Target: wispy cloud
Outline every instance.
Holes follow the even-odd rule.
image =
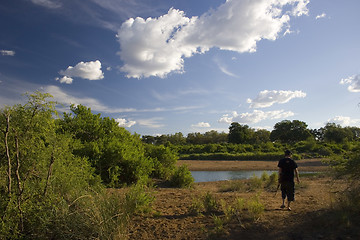
[[[315,19],[319,19],[324,18],[326,17],[326,13],[322,13],[322,14],[316,16]]]
[[[229,71],[227,66],[217,58],[215,58],[214,61],[217,65],[221,71],[222,72],[227,75],[231,77],[233,77],[237,78],[239,77],[235,74]]]
[[[0,54],[3,56],[14,56],[15,55],[15,51],[11,50],[0,50]]]
[[[59,1],[51,0],[31,0],[34,4],[51,9],[56,9],[62,7],[62,5]]]
[[[152,108],[146,109],[126,108],[110,107],[105,105],[98,100],[93,98],[83,97],[76,97],[71,94],[67,93],[57,86],[50,85],[43,88],[45,92],[47,92],[53,95],[55,100],[61,103],[66,105],[73,104],[78,105],[76,104],[81,104],[91,108],[92,110],[105,113],[135,113],[158,112],[174,112],[187,111],[197,109],[201,106],[178,106],[166,108]]]
[[[144,127],[151,128],[161,128],[165,126],[161,121],[164,119],[160,117],[153,117],[155,118],[143,119],[138,119],[137,121],[139,125]]]
[[[191,89],[187,89],[179,90],[174,92],[170,92],[160,93],[156,91],[151,91],[152,96],[158,100],[161,101],[167,101],[175,99],[182,98],[185,96],[192,95],[206,95],[212,93],[209,91],[204,89],[200,89],[190,88]]]

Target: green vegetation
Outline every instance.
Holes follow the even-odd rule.
[[[114,119],[102,118],[100,114],[93,114],[90,109],[80,105],[70,107],[71,113],[65,113],[61,117],[55,110],[56,103],[52,101],[49,94],[37,92],[33,94],[27,94],[29,102],[0,109],[0,197],[0,239],[121,239],[129,219],[132,215],[151,211],[151,205],[154,198],[146,186],[149,178],[154,177],[165,179],[170,178],[174,172],[177,156],[172,150],[164,146],[145,146],[138,135],[133,135],[117,124]],[[131,184],[128,192],[123,196],[109,193],[105,187],[119,187]],[[182,168],[182,175],[187,176],[191,173]]]
[[[71,105],[69,113],[58,114],[55,108],[57,103],[52,101],[49,94],[37,92],[28,95],[28,103],[4,107],[0,113],[0,239],[122,239],[128,221],[135,214],[151,213],[154,199],[150,185],[154,179],[170,183],[174,187],[191,187],[194,181],[187,166],[176,167],[176,159],[233,160],[277,160],[283,156],[284,149],[289,148],[293,150],[295,159],[310,157],[325,157],[333,159],[331,163],[339,177],[348,179],[349,185],[337,206],[343,221],[354,225],[358,219],[360,208],[360,164],[359,143],[360,129],[355,127],[343,127],[330,123],[319,129],[308,129],[306,123],[297,120],[291,121],[285,120],[276,124],[272,132],[265,130],[255,130],[245,125],[232,122],[228,134],[212,131],[204,133],[189,133],[186,138],[180,133],[155,137],[133,134],[118,125],[116,120],[92,113],[91,109],[81,105]],[[214,196],[207,194],[202,199],[194,200],[188,211],[197,214],[214,214],[215,232],[221,232],[225,224],[232,219],[242,220],[244,216],[256,220],[263,211],[262,204],[256,199],[245,201],[238,199],[229,206],[220,201],[221,209],[218,202]],[[254,177],[245,183],[232,182],[230,186],[224,186],[223,191],[256,191],[260,189],[275,190],[278,175],[268,175],[264,173],[261,178]],[[128,189],[121,195],[106,188],[121,188]],[[225,219],[219,218],[219,211],[225,213]]]

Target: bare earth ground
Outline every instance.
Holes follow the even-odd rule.
[[[281,192],[262,190],[255,192],[240,191],[236,192],[225,192],[220,189],[231,181],[223,181],[203,183],[196,183],[192,189],[157,188],[153,191],[156,199],[153,205],[154,213],[135,216],[128,227],[127,239],[142,239],[146,240],[155,239],[261,239],[272,240],[278,239],[283,240],[292,239],[296,240],[309,239],[360,239],[359,233],[341,231],[337,229],[339,223],[333,222],[331,218],[326,218],[327,210],[333,203],[335,193],[344,187],[343,182],[335,182],[329,177],[305,177],[301,179],[301,185],[296,191],[295,201],[292,205],[292,211],[280,209],[281,201]],[[265,210],[261,217],[254,222],[240,222],[235,219],[224,225],[224,230],[218,235],[213,235],[215,227],[213,217],[205,214],[197,216],[189,214],[189,206],[193,203],[193,199],[198,198],[206,193],[210,193],[218,200],[222,199],[230,204],[237,198],[250,199],[258,195],[261,203],[265,205]],[[179,164],[187,164],[190,170],[276,170],[276,162],[248,161],[179,161]],[[318,160],[301,160],[297,161],[300,171],[325,171],[326,167]],[[224,213],[218,213],[218,217],[224,217]],[[328,232],[334,226],[336,230]]]

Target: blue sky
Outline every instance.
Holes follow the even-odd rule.
[[[115,119],[129,131],[144,135],[202,132],[213,130],[228,132],[229,125],[235,121],[253,128],[263,128],[271,130],[276,123],[286,119],[305,121],[310,128],[321,128],[328,122],[334,122],[343,126],[360,126],[360,60],[360,29],[358,25],[360,21],[360,1],[355,0],[176,0],[4,0],[0,4],[0,106],[11,105],[23,102],[22,93],[40,90],[51,93],[55,99],[67,106],[71,103],[87,105],[95,112]]]

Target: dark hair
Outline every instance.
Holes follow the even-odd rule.
[[[285,155],[288,156],[292,154],[292,152],[291,151],[287,149],[286,151],[285,149]]]

